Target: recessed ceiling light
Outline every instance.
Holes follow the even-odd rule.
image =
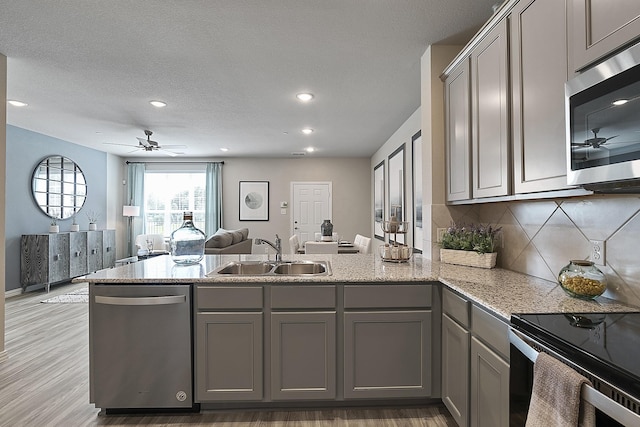
[[[307,134],[307,135],[313,133],[314,131],[313,129],[309,128],[304,128],[303,130],[302,128],[302,133]]]
[[[21,101],[15,100],[8,100],[7,102],[11,105],[17,107],[24,107],[28,105],[27,103]]]
[[[227,149],[229,148],[223,147],[219,149],[222,150],[220,151],[226,152],[230,149]]]
[[[613,102],[612,103],[613,105],[618,106],[626,104],[629,101],[626,99],[620,99]]]
[[[161,108],[167,106],[167,105],[165,102],[156,100],[152,100],[151,102],[150,100],[150,104],[154,106],[154,107]]]
[[[295,96],[302,102],[307,102],[313,99],[314,95],[310,93],[300,93]]]
[[[316,150],[312,147],[308,147],[307,149],[306,147],[306,151],[309,153],[311,153],[315,151]]]

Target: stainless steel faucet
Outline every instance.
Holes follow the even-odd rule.
[[[281,262],[282,260],[282,253],[281,240],[277,234],[276,235],[275,243],[273,243],[267,240],[261,238],[257,238],[256,237],[255,242],[257,245],[262,244],[266,244],[270,246],[274,249],[276,250],[276,262]]]

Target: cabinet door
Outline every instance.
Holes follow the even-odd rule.
[[[317,399],[328,400],[335,399],[336,393],[336,311],[329,312],[279,312],[271,314],[271,396],[273,400]]]
[[[508,94],[508,63],[507,20],[503,18],[479,43],[471,52],[472,124],[472,197],[476,198],[509,195],[510,189],[509,164],[510,166]]]
[[[263,396],[263,330],[262,313],[198,313],[196,317],[195,372],[196,401],[201,402],[236,400],[261,400]]]
[[[73,232],[69,234],[70,244],[70,254],[69,252],[70,260],[70,276],[75,277],[87,274],[87,236],[85,232]]]
[[[613,52],[617,49],[638,39],[640,32],[640,2],[636,0],[570,0],[566,3],[569,10],[570,63],[569,70],[570,75],[575,71],[580,70]]]
[[[115,266],[116,255],[115,248],[115,230],[103,230],[103,237],[102,251],[103,259],[102,268],[110,268]]]
[[[472,427],[508,427],[509,423],[509,365],[494,352],[474,337],[471,337],[471,368],[470,391],[471,403],[470,421]]]
[[[57,282],[69,279],[70,270],[69,269],[69,236],[68,232],[63,234],[51,234],[49,241],[49,283]]]
[[[554,190],[568,188],[566,180],[566,143],[564,85],[567,78],[566,19],[566,9],[564,3],[556,0],[525,0],[515,5],[511,13],[512,120],[513,131],[514,193],[524,193]]]
[[[442,315],[442,398],[443,402],[455,420],[459,427],[464,427],[468,426],[469,404],[469,381],[470,333],[446,315]]]
[[[21,283],[24,288],[30,285],[49,283],[49,243],[50,235],[46,234],[38,234],[36,235],[22,235],[21,240]]]
[[[103,268],[103,244],[102,237],[103,235],[101,231],[87,231],[87,256],[88,272],[94,272]]]
[[[469,60],[465,59],[459,64],[445,80],[446,130],[446,201],[466,200],[471,198],[471,181],[470,174],[471,162],[470,158],[471,152],[470,109],[469,66]]]
[[[422,397],[429,396],[431,392],[431,310],[417,311],[344,312],[344,398],[377,398]]]

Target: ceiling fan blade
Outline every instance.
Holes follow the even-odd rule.
[[[137,147],[137,146],[130,144],[111,143],[106,142],[105,141],[104,145],[113,145],[120,146],[133,147]]]
[[[157,148],[169,149],[186,148],[186,145],[161,145],[163,146]]]
[[[151,146],[150,145],[147,139],[142,138],[138,137],[136,137],[138,140],[140,145],[141,145],[145,147]]]

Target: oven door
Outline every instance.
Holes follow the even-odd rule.
[[[509,330],[510,352],[510,426],[524,426],[531,396],[533,381],[533,366],[540,349],[570,366],[572,364],[539,342],[512,328]],[[596,410],[596,426],[640,426],[640,416],[606,396],[591,386],[582,386],[582,399],[592,404]]]

